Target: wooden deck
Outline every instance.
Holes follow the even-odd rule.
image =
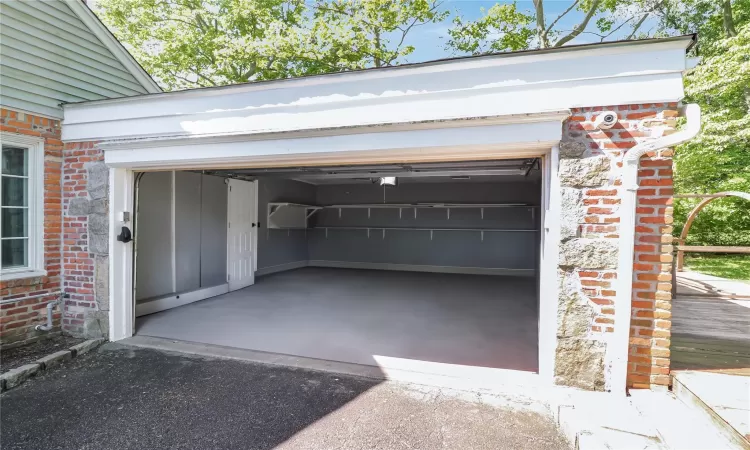
[[[701,370],[750,375],[750,298],[728,298],[692,289],[684,285],[678,285],[678,293],[672,304],[672,335],[671,348],[672,370]]]

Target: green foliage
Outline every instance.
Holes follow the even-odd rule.
[[[709,194],[724,191],[750,192],[750,23],[739,28],[737,37],[723,39],[706,47],[711,49],[713,55],[705,57],[701,64],[686,77],[686,101],[700,103],[703,112],[702,131],[697,138],[679,147],[675,159],[675,187],[677,193]],[[740,199],[728,198],[714,201],[699,214],[688,236],[688,243],[692,245],[750,245],[750,202]],[[689,211],[698,202],[694,199],[678,199],[675,204],[675,216],[679,233]]]
[[[144,67],[167,90],[221,85],[395,64],[415,50],[405,43],[407,34],[416,26],[443,21],[448,13],[440,10],[438,0],[317,0],[311,3],[300,0],[100,0],[97,5],[97,13]]]
[[[530,27],[534,19],[532,15],[519,11],[515,2],[506,4],[496,4],[487,11],[482,8],[483,16],[475,21],[466,21],[458,15],[453,21],[454,27],[448,31],[450,38],[447,46],[464,53],[475,54],[522,50],[530,47],[534,33]],[[487,39],[490,35],[496,38]]]

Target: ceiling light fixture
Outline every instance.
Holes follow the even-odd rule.
[[[397,178],[395,177],[383,177],[379,178],[379,184],[382,186],[396,186],[397,184]]]

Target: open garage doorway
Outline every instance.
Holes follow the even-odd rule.
[[[535,373],[539,371],[539,268],[542,189],[542,172],[539,158],[487,161],[381,165],[153,172],[137,174],[135,229],[135,334],[355,364],[397,367],[462,367],[511,370]],[[249,270],[249,276],[235,268],[236,264]],[[244,260],[235,254],[244,250]]]

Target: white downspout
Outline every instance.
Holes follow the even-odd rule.
[[[627,151],[623,161],[624,168],[622,182],[623,188],[621,193],[618,283],[615,311],[615,330],[613,338],[613,359],[611,388],[613,393],[625,395],[627,379],[632,297],[633,266],[635,231],[635,210],[638,187],[638,173],[640,158],[647,152],[678,145],[695,137],[700,130],[701,120],[700,107],[696,104],[688,104],[681,111],[688,121],[682,130],[655,140],[639,144]]]

